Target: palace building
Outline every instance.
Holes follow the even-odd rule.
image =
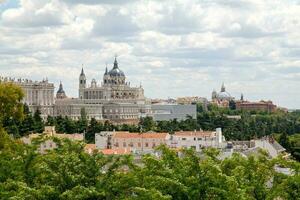
[[[8,77],[0,77],[0,82],[13,83],[19,86],[23,89],[24,94],[23,103],[26,103],[32,113],[37,112],[35,111],[40,110],[42,119],[46,119],[48,115],[52,116],[53,115],[54,107],[54,85],[53,83],[49,83],[47,79],[45,79],[41,81],[34,81],[27,79],[20,79],[22,78],[17,79]]]

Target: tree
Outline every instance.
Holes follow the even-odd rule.
[[[48,116],[47,118],[46,125],[49,126],[55,126],[55,118],[51,116]]]
[[[41,117],[41,113],[39,109],[37,109],[36,112],[35,112],[33,117],[34,121],[34,131],[37,133],[42,133],[44,130],[44,126],[43,119]]]
[[[229,103],[229,108],[232,110],[236,110],[236,104],[234,100],[230,100]]]
[[[140,129],[144,132],[150,131],[154,131],[156,126],[155,122],[152,117],[148,117],[148,116],[144,118],[141,118],[139,123]]]
[[[286,133],[282,133],[279,138],[279,143],[285,148],[289,151],[290,149],[291,151],[291,144],[289,140],[288,135]]]
[[[1,112],[0,119],[0,125],[4,124],[3,123],[3,120],[8,119],[12,119],[12,118],[16,120],[24,118],[23,117],[23,105],[21,102],[24,96],[22,89],[18,86],[12,83],[0,83],[0,114]]]

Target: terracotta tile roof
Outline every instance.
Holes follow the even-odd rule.
[[[116,132],[113,134],[113,138],[152,138],[161,139],[165,139],[168,134],[169,133],[141,133],[143,134],[137,133],[121,132]]]
[[[176,131],[174,135],[177,136],[196,137],[211,137],[215,136],[215,132],[211,131],[178,131],[177,133]]]
[[[126,155],[131,154],[131,150],[128,148],[121,148],[117,149],[103,149],[98,151],[101,152],[105,155]]]

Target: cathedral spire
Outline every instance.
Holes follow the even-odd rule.
[[[105,74],[103,75],[108,75],[108,73],[107,62],[106,65]]]
[[[58,92],[64,92],[63,88],[62,81],[60,81],[59,89]]]
[[[82,66],[81,74],[79,75],[85,75],[83,67],[83,63]]]
[[[118,68],[117,55],[115,55],[114,65],[113,69],[117,69]]]
[[[225,88],[224,82],[223,81],[221,88],[221,92],[225,92],[226,89]]]

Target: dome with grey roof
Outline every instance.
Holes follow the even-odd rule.
[[[113,76],[125,76],[124,72],[123,71],[119,69],[117,59],[115,58],[113,70],[112,68],[108,73],[108,75]]]

